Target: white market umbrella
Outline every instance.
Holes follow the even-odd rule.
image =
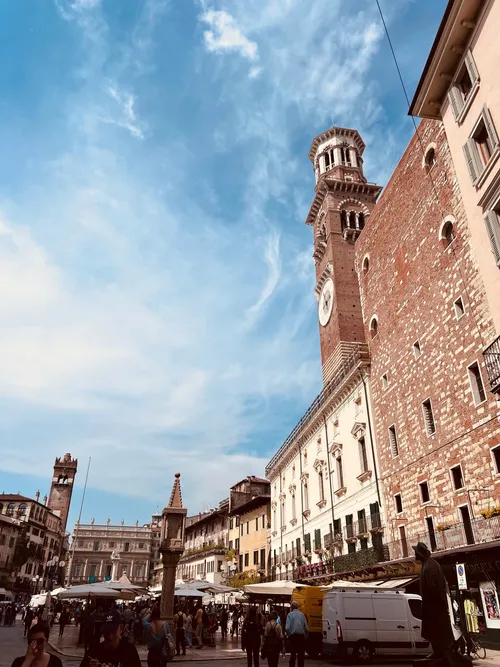
[[[196,597],[201,598],[205,595],[202,591],[192,588],[179,588],[174,590],[174,596],[179,597]]]
[[[97,584],[84,584],[70,587],[58,594],[58,599],[87,598],[107,598],[118,599],[120,596],[120,590],[116,590],[99,583]]]
[[[57,588],[52,591],[51,592],[52,597],[56,597],[62,592],[66,590],[64,587],[60,587],[58,588]]]
[[[303,585],[290,581],[276,581],[272,582],[246,585],[243,588],[246,594],[274,596],[282,596],[291,595],[294,589],[300,586],[303,587]]]

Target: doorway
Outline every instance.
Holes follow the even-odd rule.
[[[459,507],[460,514],[464,529],[466,541],[469,545],[475,543],[474,535],[472,525],[469,509],[467,505]]]
[[[427,532],[428,532],[430,548],[432,552],[436,550],[437,546],[434,527],[433,518],[429,516],[425,518],[427,526]]]
[[[408,547],[406,535],[406,530],[404,525],[400,526],[399,525],[399,529],[400,539],[401,543],[402,557],[408,557]]]

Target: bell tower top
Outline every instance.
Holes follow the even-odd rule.
[[[61,522],[62,530],[65,531],[68,517],[75,478],[77,471],[78,463],[78,459],[73,459],[70,453],[66,453],[63,457],[59,457],[55,459],[53,476],[51,486],[48,503],[48,507],[57,515],[61,518]]]
[[[366,179],[363,173],[363,162],[362,155],[365,148],[365,144],[356,130],[334,126],[313,139],[309,153],[309,158],[313,164],[317,184],[324,174],[328,173],[329,177],[346,182],[366,183]]]

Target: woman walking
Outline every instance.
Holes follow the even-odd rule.
[[[147,661],[148,667],[162,667],[163,662],[162,657],[163,647],[169,633],[168,623],[161,621],[160,611],[157,607],[152,610],[151,614],[145,617],[143,621],[148,648],[148,654]]]
[[[273,610],[270,614],[270,620],[266,623],[264,634],[263,653],[267,658],[268,667],[278,667],[280,653],[281,653],[283,645],[283,633],[281,625],[277,623],[278,616],[277,612]]]
[[[257,607],[251,607],[243,624],[241,634],[242,648],[247,654],[247,667],[252,667],[252,658],[254,667],[259,667],[259,654],[261,643],[261,636],[263,632],[262,626],[260,620],[257,616]]]

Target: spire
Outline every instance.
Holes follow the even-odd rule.
[[[180,473],[175,473],[175,478],[173,486],[168,505],[169,508],[182,508],[182,497],[180,483]]]

